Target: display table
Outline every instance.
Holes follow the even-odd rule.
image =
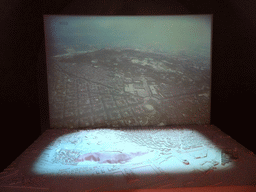
[[[164,127],[151,128],[111,129],[71,130],[61,129],[48,130],[41,135],[31,146],[0,174],[0,191],[111,191],[118,190],[163,191],[172,191],[176,192],[183,191],[256,191],[256,156],[251,152],[214,126],[205,126]]]

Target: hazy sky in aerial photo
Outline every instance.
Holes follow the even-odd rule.
[[[47,39],[52,43],[56,43],[68,45],[75,44],[87,44],[97,46],[97,48],[114,47],[122,47],[137,48],[154,47],[154,49],[158,49],[165,52],[184,50],[197,50],[199,49],[210,50],[211,42],[211,22],[212,18],[211,15],[186,15],[182,16],[143,16],[139,17],[131,16],[126,17],[116,16],[103,17],[99,16],[45,16],[45,32],[48,34]]]

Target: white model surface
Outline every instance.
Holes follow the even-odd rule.
[[[219,187],[224,190],[226,186],[252,186],[255,182],[256,174],[256,158],[254,154],[239,144],[227,135],[214,126],[189,126],[187,127],[166,128],[146,129],[117,130],[109,129],[77,130],[48,130],[19,157],[8,167],[0,175],[0,191],[20,191],[24,190],[41,191],[102,191],[136,189],[166,189],[175,190],[176,188],[183,189],[194,189],[200,187],[207,192],[208,187]]]
[[[34,165],[34,172],[38,174],[73,174],[85,175],[106,174],[110,175],[117,170],[132,169],[135,174],[157,174],[158,170],[163,170],[167,173],[205,171],[213,169],[220,169],[232,167],[232,162],[221,166],[221,150],[208,139],[196,131],[186,129],[178,130],[153,130],[125,131],[104,129],[99,130],[81,131],[60,137],[55,141],[43,152],[41,156]],[[136,171],[136,167],[142,166],[150,166],[150,170]],[[90,167],[97,167],[90,170]],[[114,172],[110,170],[115,170]]]

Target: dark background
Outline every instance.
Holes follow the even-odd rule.
[[[254,132],[256,127],[254,123],[255,116],[256,78],[256,14],[254,14],[256,7],[254,0],[182,0],[148,0],[142,1],[115,0],[111,1],[97,0],[92,1],[66,0],[2,0],[0,8],[0,52],[1,56],[0,69],[0,85],[1,133],[1,161],[0,172],[5,168],[30,145],[49,127],[48,116],[47,85],[44,47],[43,14],[73,14],[106,15],[143,15],[198,14],[213,14],[212,85],[212,99],[211,124],[215,125],[238,142],[255,153]]]

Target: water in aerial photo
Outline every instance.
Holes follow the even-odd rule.
[[[193,124],[210,124],[211,70],[211,15],[191,16],[137,17],[111,17],[45,16],[45,25],[47,60],[49,97],[50,121],[51,128],[73,128],[104,127],[159,126]]]

